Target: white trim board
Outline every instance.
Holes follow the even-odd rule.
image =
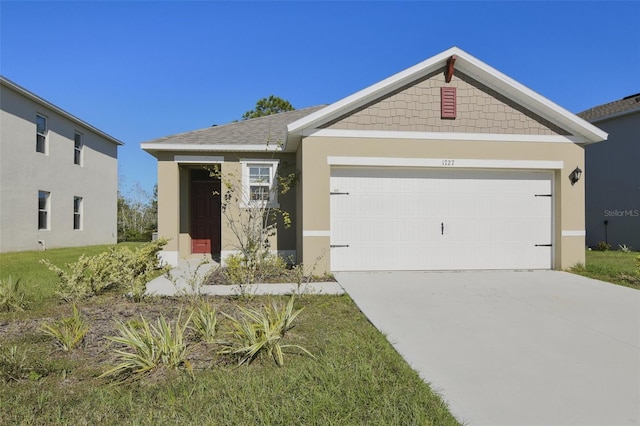
[[[327,230],[303,230],[303,237],[330,237],[331,235],[331,231]]]
[[[204,155],[200,156],[196,155],[174,155],[174,161],[183,164],[218,164],[224,162],[224,156],[208,156]]]
[[[582,138],[573,136],[553,135],[498,134],[488,133],[471,133],[437,132],[395,131],[367,130],[329,129],[310,129],[303,132],[303,136],[308,137],[316,136],[321,137],[367,138],[371,139],[375,138],[380,139],[412,139],[442,141],[449,141],[453,140],[464,141],[517,142],[550,143],[577,143],[579,144],[587,142]]]
[[[586,231],[584,230],[562,230],[561,234],[563,238],[564,237],[582,237],[586,236]]]
[[[367,166],[374,167],[378,166],[385,167],[428,167],[451,168],[483,168],[506,169],[533,169],[554,170],[563,169],[564,165],[563,161],[520,160],[471,159],[439,158],[405,158],[383,157],[349,157],[329,156],[326,163],[331,166]]]

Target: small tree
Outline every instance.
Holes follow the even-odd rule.
[[[295,110],[295,109],[288,101],[273,95],[271,95],[267,98],[263,98],[257,101],[255,108],[244,113],[241,118],[243,120],[251,119],[278,113]]]
[[[231,256],[227,260],[228,268],[232,269],[227,276],[237,285],[252,284],[272,274],[287,265],[284,261],[272,254],[270,240],[276,233],[279,220],[286,229],[291,226],[290,214],[264,199],[253,199],[243,188],[242,179],[231,172],[222,174],[218,168],[208,169],[211,175],[220,178],[223,190],[221,206],[222,214],[230,231],[234,237],[234,247],[238,252],[237,256]],[[272,194],[285,194],[292,189],[296,181],[296,172],[285,174],[277,171],[274,183],[269,191],[269,199],[273,199]]]

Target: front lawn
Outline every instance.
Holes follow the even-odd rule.
[[[586,250],[586,266],[580,265],[574,267],[569,271],[577,274],[604,281],[637,289],[640,289],[640,278],[636,259],[640,254],[640,252],[604,251]]]
[[[137,304],[115,290],[78,302],[79,313],[91,325],[80,347],[65,353],[56,346],[53,339],[41,331],[42,325],[72,315],[72,306],[55,300],[50,280],[22,265],[37,264],[38,253],[2,255],[3,275],[25,273],[27,294],[36,296],[25,313],[0,312],[0,424],[283,424],[453,425],[458,424],[442,401],[369,322],[348,296],[305,295],[295,300],[295,309],[305,308],[295,320],[295,326],[282,341],[302,346],[315,356],[311,357],[294,348],[285,349],[283,366],[279,368],[269,356],[258,357],[252,364],[239,366],[227,356],[218,354],[219,344],[198,342],[188,330],[188,365],[192,367],[193,375],[166,367],[156,369],[138,380],[121,383],[99,375],[118,363],[113,349],[124,347],[109,342],[104,336],[117,336],[115,320],[139,324],[142,316],[154,324],[160,315],[173,321],[182,313],[183,320],[193,307],[194,299],[189,297],[149,298]],[[229,322],[220,312],[236,316],[240,307],[259,308],[270,300],[264,296],[247,299],[212,297],[206,299],[217,308],[222,333]],[[51,260],[56,263],[70,262],[81,253],[88,253],[85,248]],[[287,297],[278,297],[277,301],[286,302]]]

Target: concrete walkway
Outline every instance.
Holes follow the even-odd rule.
[[[337,279],[373,324],[383,332],[398,351],[449,404],[454,415],[461,421],[471,425],[640,425],[640,292],[563,272],[549,271],[524,272],[488,271],[435,273],[413,272],[362,273],[336,273]]]
[[[201,294],[227,296],[240,295],[240,290],[238,286],[228,285],[200,285],[204,279],[218,264],[210,261],[206,262],[199,258],[194,258],[180,261],[179,265],[171,270],[169,276],[164,275],[156,278],[148,283],[146,294],[158,296],[172,296],[197,292]],[[336,282],[317,282],[302,285],[299,289],[296,284],[287,283],[279,284],[257,284],[251,285],[244,290],[249,294],[262,295],[270,294],[281,295],[297,293],[304,294],[331,294],[335,295],[344,294],[344,289]]]

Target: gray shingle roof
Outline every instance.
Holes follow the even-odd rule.
[[[145,142],[145,143],[160,144],[224,145],[266,144],[267,142],[274,144],[284,142],[287,134],[287,125],[326,106],[321,105],[302,109],[280,113],[243,121],[234,122],[179,134],[168,136]]]
[[[606,117],[638,109],[640,109],[640,93],[634,95],[628,96],[620,100],[615,101],[598,106],[592,108],[576,114],[583,119],[590,122]]]

